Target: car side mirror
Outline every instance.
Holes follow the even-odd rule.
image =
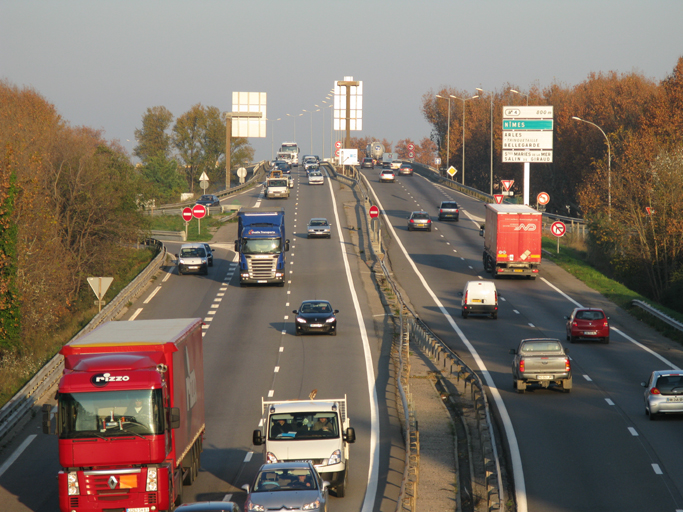
[[[510,355],[516,355],[517,352],[516,349],[510,349],[509,352]]]
[[[642,382],[639,384],[643,387],[645,387],[648,385],[644,382]]]
[[[240,487],[248,493],[250,492],[250,488],[249,484],[245,484]]]
[[[564,316],[564,319],[569,320],[569,317],[568,316]]]
[[[252,441],[254,445],[258,446],[263,444],[263,437],[262,433],[260,429],[254,429],[252,437]]]
[[[173,255],[177,258],[175,259],[179,259],[179,258],[178,254]]]
[[[339,313],[339,310],[334,310],[334,313],[337,314]]]
[[[298,314],[298,311],[296,310],[291,311],[295,314]]]
[[[564,348],[564,353],[567,354],[569,354],[569,348],[564,347],[566,348]]]

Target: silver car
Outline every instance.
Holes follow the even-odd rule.
[[[408,224],[407,222],[408,231],[418,230],[422,230],[431,231],[432,223],[430,217],[428,213],[424,211],[414,211],[408,218]]]
[[[326,218],[312,218],[309,222],[307,228],[307,238],[320,237],[331,238],[331,227]]]
[[[209,265],[207,253],[203,243],[190,243],[181,245],[179,254],[176,254],[179,275],[186,273],[195,272],[200,273],[205,275],[208,274],[208,267]]]
[[[669,413],[683,413],[683,372],[668,370],[661,371],[653,371],[647,383],[644,382],[640,384],[645,388],[644,398],[645,406],[645,411],[649,416],[650,420],[655,420],[660,414]]]
[[[272,510],[303,511],[327,511],[328,491],[329,482],[323,481],[316,470],[310,462],[290,462],[286,463],[274,463],[262,465],[255,478],[251,487],[247,483],[241,487],[249,493],[244,507],[245,511],[265,511]]]
[[[322,185],[324,184],[324,179],[323,174],[319,171],[310,170],[308,177],[308,184],[311,185],[317,184]]]

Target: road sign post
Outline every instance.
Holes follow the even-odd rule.
[[[551,233],[557,237],[557,252],[559,255],[559,240],[566,232],[566,225],[560,221],[555,221],[551,226]]]
[[[207,211],[206,207],[200,204],[197,204],[192,207],[192,215],[196,218],[198,219],[198,234],[200,234],[200,219],[204,217],[206,215],[206,211]]]
[[[109,287],[113,281],[113,277],[90,277],[86,279],[97,297],[97,299],[95,302],[98,306],[100,313],[102,306],[106,303],[102,299]]]

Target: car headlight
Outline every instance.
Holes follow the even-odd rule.
[[[341,462],[341,454],[340,450],[335,450],[330,457],[328,461],[328,465],[330,465],[337,464]]]
[[[249,500],[246,505],[246,507],[245,507],[247,511],[258,512],[264,512],[265,510],[264,506],[262,505],[256,504]]]
[[[184,265],[185,264],[185,260],[181,259],[179,259],[179,263],[180,265]]]
[[[80,493],[77,472],[69,472],[67,478],[68,491],[68,495],[72,496],[73,495],[79,495]]]
[[[331,323],[335,322],[336,318],[333,316],[331,317],[330,317],[326,319],[326,323]]]
[[[266,457],[266,463],[277,463],[279,462],[276,456],[271,452],[267,452]]]
[[[316,499],[315,501],[303,505],[302,510],[318,510],[320,507],[320,499]]]
[[[301,317],[297,317],[296,319],[297,323],[307,324],[306,319],[305,319]]]
[[[147,471],[146,490],[148,492],[157,491],[158,487],[157,482],[157,468],[153,467],[149,467]]]

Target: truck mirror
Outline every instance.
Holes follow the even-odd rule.
[[[509,354],[514,355],[516,354],[516,349],[510,349],[509,352]]]
[[[354,428],[350,427],[346,429],[346,431],[345,438],[348,443],[354,443],[356,439],[355,432]]]
[[[174,255],[176,259],[180,259],[179,258],[178,254],[176,254]]]
[[[260,429],[257,429],[253,431],[252,441],[253,445],[259,446],[263,444],[263,438],[262,433]]]
[[[285,241],[285,251],[289,251],[290,249],[290,240],[288,239],[286,240]]]
[[[234,243],[234,252],[239,252],[239,240],[235,240]]]
[[[483,237],[484,235],[485,229],[485,225],[481,225],[480,228],[480,230],[479,235]]]
[[[174,407],[170,409],[170,429],[176,429],[180,427],[180,408],[176,407]]]
[[[42,425],[43,433],[49,435],[51,434],[51,417],[52,405],[48,404],[44,404],[42,407],[43,418],[42,419]]]

